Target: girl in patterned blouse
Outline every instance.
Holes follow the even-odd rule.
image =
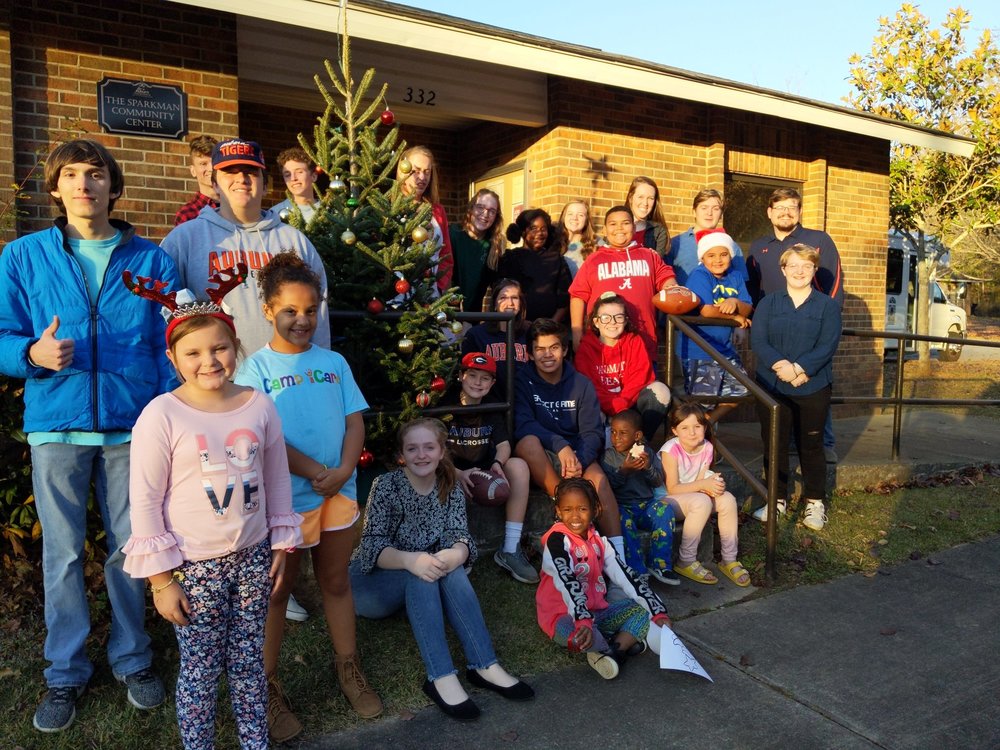
[[[447,715],[461,721],[475,720],[481,713],[458,680],[445,637],[445,620],[455,629],[469,662],[465,677],[474,685],[494,691],[511,700],[531,700],[534,691],[500,667],[477,598],[465,571],[476,558],[476,546],[468,529],[464,494],[457,484],[455,470],[446,452],[447,431],[437,419],[418,419],[405,424],[399,432],[399,450],[403,466],[376,479],[368,499],[361,542],[353,556],[350,570],[357,614],[379,620],[405,607],[428,675],[422,689]]]

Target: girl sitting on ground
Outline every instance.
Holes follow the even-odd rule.
[[[558,520],[542,537],[543,559],[540,583],[536,593],[536,607],[539,626],[552,640],[574,652],[586,652],[588,664],[606,680],[615,679],[625,658],[645,651],[645,640],[651,620],[658,625],[671,625],[665,606],[645,581],[619,558],[609,540],[598,533],[592,520],[602,512],[598,495],[590,480],[578,477],[561,480],[555,491],[555,513]],[[626,595],[611,602],[606,599],[609,583],[619,587]]]
[[[466,676],[470,683],[516,701],[531,700],[535,691],[500,667],[477,598],[465,569],[475,561],[477,550],[467,523],[465,496],[456,479],[456,472],[446,450],[447,430],[439,420],[426,418],[404,423],[398,437],[402,467],[376,478],[369,495],[361,541],[353,556],[350,569],[356,614],[378,620],[405,609],[427,672],[423,690],[447,716],[460,721],[474,721],[481,713],[460,682],[451,657],[445,631],[446,621],[454,628],[468,661]]]

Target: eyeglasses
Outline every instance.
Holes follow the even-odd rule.
[[[798,213],[801,207],[797,205],[790,206],[786,205],[780,206],[776,205],[771,207],[771,211],[776,215],[794,215]]]
[[[493,208],[478,204],[473,205],[473,211],[478,214],[487,216],[488,217],[493,217],[498,214],[498,210]]]
[[[784,266],[785,270],[794,272],[799,271],[811,272],[815,269],[815,265],[813,263],[793,264],[789,263]]]
[[[602,324],[607,324],[612,322],[619,323],[624,323],[627,319],[627,315],[623,313],[624,314],[602,314],[594,317]]]

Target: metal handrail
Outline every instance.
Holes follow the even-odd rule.
[[[904,371],[905,361],[903,341],[921,341],[950,344],[954,344],[960,341],[962,346],[978,346],[992,348],[1000,348],[1000,342],[977,339],[935,336],[920,334],[845,328],[841,334],[863,338],[888,338],[897,340],[897,362],[895,386],[895,395],[891,397],[861,397],[843,396],[830,399],[834,403],[846,403],[872,405],[893,405],[893,421],[891,459],[895,460],[899,458],[901,443],[902,409],[903,405],[934,406],[1000,406],[1000,400],[992,399],[942,399],[906,398],[902,396],[904,381]]]
[[[469,414],[504,411],[506,427],[509,435],[513,438],[513,395],[515,364],[515,352],[514,343],[515,327],[510,324],[517,314],[512,312],[459,312],[448,313],[452,319],[462,322],[486,322],[490,321],[507,322],[506,338],[507,356],[505,363],[507,379],[506,401],[474,405],[435,406],[421,409],[421,413],[430,416],[437,416],[443,414]],[[373,315],[363,311],[351,311],[329,310],[330,320],[353,320],[371,318],[383,321],[393,321],[400,320],[406,312],[386,311]],[[402,413],[402,409],[387,409],[380,407],[370,407],[361,414],[365,420],[371,420],[381,416],[397,416]]]
[[[697,397],[699,401],[712,402],[724,401],[728,403],[750,401],[758,401],[770,411],[770,427],[768,436],[769,452],[766,487],[733,452],[728,449],[717,436],[713,435],[713,442],[716,448],[732,467],[750,486],[752,490],[766,499],[767,504],[765,576],[772,582],[775,576],[775,562],[777,539],[776,505],[777,491],[778,419],[779,404],[771,395],[745,373],[734,366],[695,330],[692,325],[718,325],[737,327],[737,323],[730,319],[705,318],[698,316],[684,316],[668,315],[665,357],[665,381],[669,388],[673,380],[673,354],[676,328],[686,335],[710,357],[747,389],[750,395],[743,397]]]
[[[736,368],[695,330],[690,325],[707,325],[737,327],[737,322],[726,319],[668,315],[665,360],[665,380],[668,385],[673,382],[675,328],[679,329],[727,372],[748,389],[751,395],[740,397],[720,397],[698,396],[699,401],[712,403],[761,401],[771,412],[771,427],[768,437],[770,458],[767,469],[768,483],[766,490],[763,485],[735,455],[715,436],[714,441],[716,448],[738,474],[745,479],[754,491],[766,498],[768,511],[765,573],[770,580],[774,578],[774,559],[777,539],[776,508],[777,402],[745,374]],[[906,405],[929,406],[1000,406],[1000,399],[944,399],[906,398],[902,396],[905,358],[902,354],[904,341],[922,341],[950,344],[958,343],[956,338],[907,333],[844,328],[841,335],[869,338],[897,339],[900,355],[897,361],[895,395],[891,397],[869,397],[847,396],[831,397],[831,403],[841,404],[894,405],[891,458],[895,461],[899,457],[902,416],[902,407]],[[1000,348],[1000,341],[960,338],[961,345]]]

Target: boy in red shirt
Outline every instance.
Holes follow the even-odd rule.
[[[655,313],[651,298],[659,291],[677,284],[674,272],[654,250],[640,246],[633,241],[634,223],[631,211],[627,206],[614,206],[606,213],[604,230],[608,245],[600,247],[585,260],[570,286],[570,315],[574,350],[578,350],[585,331],[585,321],[592,307],[604,292],[613,292],[625,300],[628,315],[645,346],[651,362],[655,362],[657,351],[657,337]]]

